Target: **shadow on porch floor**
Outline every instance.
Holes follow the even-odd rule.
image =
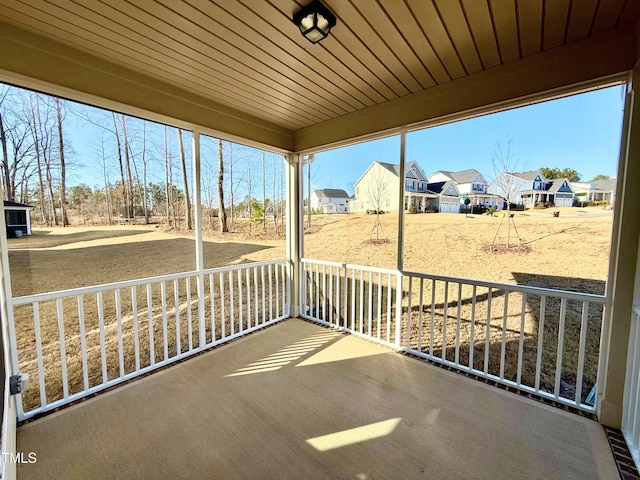
[[[18,452],[36,452],[37,463],[19,465],[18,479],[227,479],[301,479],[339,478],[365,480],[386,478],[481,479],[619,479],[603,427],[597,423],[538,403],[394,353],[385,348],[293,318],[235,342],[29,424],[18,428]]]

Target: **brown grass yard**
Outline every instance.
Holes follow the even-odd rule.
[[[505,220],[498,217],[433,214],[406,215],[405,236],[405,270],[603,294],[606,278],[612,217],[611,212],[600,209],[562,209],[556,219],[549,210],[517,213],[515,222],[524,246],[516,253],[489,253],[488,248],[501,221],[502,225],[497,241],[504,243],[506,232]],[[193,270],[195,261],[193,236],[145,226],[113,226],[36,229],[33,236],[9,240],[13,295],[17,296]],[[397,214],[381,216],[388,243],[373,245],[369,242],[375,217],[368,215],[313,216],[311,233],[305,234],[305,257],[392,268],[396,265]],[[206,268],[280,258],[285,256],[285,239],[262,238],[245,234],[205,234],[204,258]],[[57,320],[53,303],[41,309],[42,342],[48,379],[45,387],[49,401],[62,397]],[[31,374],[33,387],[24,396],[26,410],[39,405],[32,307],[20,307],[16,312],[16,326],[21,370]],[[470,304],[461,305],[460,358],[467,359],[470,343],[474,344],[474,367],[481,369],[486,335],[486,292],[479,289],[473,343],[470,331]],[[438,304],[431,347],[438,356],[446,344],[446,358],[453,360],[456,304],[444,305],[444,285],[436,284],[436,297]],[[65,342],[71,394],[82,389],[82,366],[80,361],[78,321],[75,302],[65,300]],[[545,389],[554,384],[558,305],[550,303],[547,308],[541,381]],[[580,306],[568,302],[566,340],[563,367],[563,388],[571,393],[571,373],[577,363],[576,344],[579,332]],[[90,386],[102,383],[95,300],[88,299],[85,306]],[[535,364],[539,298],[528,298],[525,327],[523,379],[531,377],[531,363]],[[509,301],[505,378],[514,378],[520,326],[520,303],[515,295]],[[489,321],[489,372],[497,373],[501,347],[502,297],[496,292]],[[591,307],[587,344],[587,359],[583,397],[594,382],[599,338],[599,309]],[[414,282],[411,323],[408,327],[408,285],[405,281],[403,341],[417,347],[417,332],[428,332],[427,314],[423,311],[423,325],[419,327],[418,285]],[[118,375],[118,362],[113,299],[104,298],[108,379]],[[134,360],[129,299],[122,295],[125,372],[132,371]],[[187,314],[188,306],[184,285],[179,286],[180,344],[186,349]],[[148,327],[140,313],[141,365],[149,365]],[[154,325],[156,360],[161,360],[163,347],[160,326],[157,321]],[[176,327],[168,332],[170,356],[176,353]],[[458,294],[449,285],[449,303]],[[430,287],[425,285],[424,298],[431,300]],[[422,341],[423,352],[431,346],[425,336]],[[467,300],[471,293],[464,287],[461,295]],[[443,328],[446,307],[447,311],[446,336]],[[173,313],[175,304],[168,304],[167,309]],[[193,297],[196,290],[194,281],[191,287]]]

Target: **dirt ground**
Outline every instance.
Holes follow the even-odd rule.
[[[561,209],[558,218],[549,210],[515,213],[509,237],[518,248],[505,252],[508,219],[501,217],[430,214],[406,215],[404,270],[600,294],[604,293],[612,222],[611,211],[596,209]],[[13,297],[195,270],[195,247],[193,234],[168,232],[154,226],[125,226],[34,229],[34,235],[9,241]],[[520,334],[521,302],[514,293],[505,315],[498,291],[490,306],[485,291],[479,291],[475,309],[476,321],[470,321],[469,286],[459,291],[465,297],[456,326],[456,286],[449,284],[449,306],[444,301],[445,285],[435,285],[436,310],[433,337],[421,339],[437,355],[445,349],[447,358],[454,354],[452,333],[459,329],[460,357],[466,358],[471,344],[475,345],[474,367],[482,369],[485,341],[489,337],[489,371],[495,373],[500,364],[503,323],[506,318],[506,378],[514,377],[520,336],[524,338],[523,381],[532,383],[537,346],[540,299],[527,298],[524,330]],[[305,235],[305,257],[389,268],[397,266],[397,213],[381,215],[383,242],[372,242],[374,215],[329,215],[312,217],[312,226]],[[204,261],[207,268],[281,258],[285,257],[285,240],[238,233],[221,235],[207,232],[204,244]],[[55,302],[41,305],[40,320],[48,400],[61,397],[59,333]],[[31,374],[34,387],[22,397],[27,408],[38,406],[36,343],[31,305],[16,309],[16,330],[21,370]],[[64,320],[70,392],[81,390],[83,380],[76,301],[72,298],[63,302]],[[541,385],[548,389],[554,385],[559,305],[547,304]],[[84,309],[89,347],[89,386],[102,383],[96,299],[85,298]],[[580,329],[580,306],[568,304],[563,382],[571,395],[571,378],[577,359],[575,352]],[[418,292],[416,283],[410,308],[405,294],[402,339],[416,346],[419,331],[426,335],[429,329],[427,310],[417,304]],[[591,307],[583,392],[588,392],[595,379],[601,310]],[[104,297],[108,379],[117,376],[119,367],[114,300]],[[130,372],[134,363],[131,307],[123,295],[121,302],[126,370]],[[174,303],[166,308],[181,313],[181,342],[185,344],[186,314],[190,303],[181,284]],[[155,353],[163,352],[162,330],[156,330]],[[176,331],[169,332],[169,352],[176,352]],[[143,364],[148,361],[150,346],[140,345]],[[139,312],[142,339],[146,327],[144,312]],[[160,306],[153,303],[153,314],[161,317]],[[431,299],[430,286],[425,286],[424,299]],[[382,311],[382,330],[387,319]],[[376,297],[365,301],[377,305]]]

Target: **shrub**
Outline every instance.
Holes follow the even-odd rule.
[[[491,207],[486,210],[487,215],[494,216],[497,211],[497,208],[495,207]]]
[[[410,204],[408,209],[408,213],[411,214],[415,214],[417,213],[417,209],[415,205],[414,204]]]

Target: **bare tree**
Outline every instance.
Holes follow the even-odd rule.
[[[0,166],[3,172],[1,176],[5,199],[15,202],[18,184],[24,189],[23,181],[27,172],[32,170],[31,166],[34,152],[33,137],[29,124],[29,116],[30,106],[25,100],[26,95],[9,95],[12,91],[12,87],[8,87],[0,93],[0,141],[2,149],[2,158]]]
[[[231,225],[234,229],[234,195],[233,172],[233,144],[229,141],[229,165],[230,203],[230,215]],[[222,151],[221,143],[219,149]],[[226,221],[226,215],[225,218]]]
[[[375,221],[372,231],[372,235],[375,231],[375,237],[376,241],[380,241],[380,234],[382,231],[382,227],[380,219],[380,215],[383,208],[389,200],[390,190],[382,168],[376,163],[371,170],[370,178],[367,189],[366,194],[368,202],[373,208],[375,215]],[[403,208],[403,205],[399,205],[399,208]]]
[[[524,163],[521,157],[515,154],[512,144],[512,138],[508,138],[502,146],[498,141],[496,147],[491,156],[495,177],[492,183],[498,194],[505,198],[506,202],[507,233],[506,242],[506,248],[510,248],[511,226],[516,226],[511,217],[511,205],[524,184],[525,180],[513,174],[524,169]],[[501,221],[496,231],[493,244],[500,228],[502,221]],[[518,235],[518,244],[520,241],[519,235],[515,228],[516,235]]]
[[[112,112],[112,116],[114,128],[112,132],[114,133],[116,141],[117,147],[117,153],[119,164],[120,169],[121,185],[123,192],[123,196],[126,215],[128,216],[130,200],[127,189],[126,184],[123,159],[122,152],[121,141],[120,136],[117,125],[115,112]]]
[[[0,111],[0,141],[2,148],[3,157],[2,161],[4,173],[4,185],[5,195],[9,201],[13,199],[10,197],[9,184],[10,184],[9,161],[6,136],[2,111]]]
[[[145,219],[145,224],[149,224],[150,219],[150,215],[148,205],[148,196],[147,173],[148,159],[146,153],[146,121],[143,121],[142,130],[142,152],[143,174],[143,203]]]
[[[100,148],[101,152],[100,161],[102,167],[102,171],[104,179],[105,195],[107,216],[108,224],[111,225],[112,223],[112,211],[111,190],[110,185],[105,151],[104,144],[104,132],[101,132],[101,139]]]
[[[218,214],[220,225],[220,233],[228,232],[227,218],[226,213],[224,201],[224,165],[222,145],[222,141],[218,138],[218,193],[219,203]]]
[[[187,225],[186,224],[187,230],[192,230],[192,226],[191,205],[189,196],[188,183],[188,179],[186,167],[185,153],[184,149],[182,133],[182,129],[177,129],[178,136],[179,152],[180,156],[184,191],[184,198],[186,215]]]
[[[60,198],[61,218],[62,226],[65,227],[69,225],[69,221],[67,216],[66,201],[66,175],[65,152],[63,130],[63,121],[64,117],[63,113],[63,109],[60,98],[56,97],[53,97],[56,110],[59,155],[60,171]]]
[[[127,211],[127,218],[133,219],[135,215],[134,206],[133,185],[133,181],[131,169],[130,144],[129,136],[127,130],[126,117],[122,113],[121,118],[122,132],[124,144],[124,152],[126,171],[127,173],[126,194],[129,200]]]

